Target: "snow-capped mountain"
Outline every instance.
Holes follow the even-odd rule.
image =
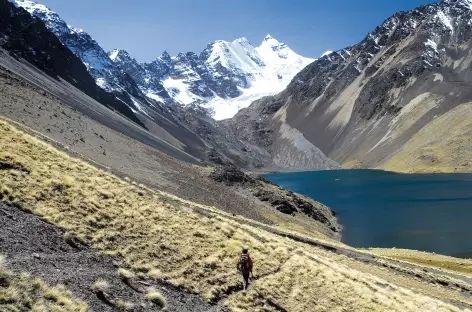
[[[71,50],[75,54],[80,57],[83,62],[87,67],[92,76],[95,78],[98,85],[107,91],[111,92],[117,90],[123,84],[121,74],[117,68],[109,58],[107,54],[92,37],[81,29],[75,28],[67,24],[59,15],[43,5],[29,0],[12,0],[11,2],[25,9],[33,16],[41,19],[46,24],[47,28],[55,34],[61,42]]]
[[[95,80],[96,84],[106,91],[113,94],[121,101],[131,108],[136,113],[139,111],[149,117],[149,110],[154,110],[156,104],[152,102],[142,93],[136,81],[127,71],[123,70],[115,64],[101,46],[87,33],[83,30],[69,25],[55,12],[43,5],[30,0],[8,0],[15,5],[24,9],[34,17],[38,18],[43,21],[47,28],[56,35],[60,42],[82,60],[91,75]],[[171,99],[161,84],[160,88],[156,85],[154,93],[159,95],[158,101],[172,100]],[[133,64],[131,57],[127,56],[122,56],[130,59],[129,64]]]
[[[258,47],[253,47],[245,37],[230,42],[219,40],[209,44],[199,55],[192,52],[180,53],[172,58],[166,51],[151,63],[139,64],[125,51],[121,50],[110,51],[109,55],[113,62],[133,77],[143,92],[154,99],[162,99],[159,93],[161,84],[173,99],[182,104],[199,103],[214,110],[216,119],[222,119],[232,117],[240,109],[247,106],[253,101],[264,96],[274,94],[283,90],[298,72],[314,60],[299,56],[287,46],[268,35]]]
[[[248,141],[270,152],[272,158],[280,165],[294,169],[310,169],[311,165],[306,157],[309,145],[317,147],[328,157],[348,168],[380,168],[395,171],[459,171],[472,170],[470,151],[472,147],[470,124],[472,117],[472,52],[472,0],[442,0],[437,3],[421,6],[412,10],[394,14],[371,32],[357,44],[338,51],[328,52],[298,73],[286,89],[276,97],[270,97],[256,102],[227,122],[242,141]]]
[[[261,97],[278,93],[286,87],[294,75],[314,60],[299,56],[287,46],[268,35],[259,46],[253,47],[245,37],[230,42],[219,40],[209,44],[200,54],[189,52],[171,56],[166,52],[149,63],[139,63],[124,50],[116,50],[106,53],[94,39],[83,30],[68,25],[59,15],[43,5],[30,0],[10,0],[16,5],[25,9],[33,16],[42,20],[50,31],[56,35],[62,43],[81,59],[99,86],[105,90],[114,94],[129,105],[134,110],[149,106],[145,97],[164,103],[175,101],[185,105],[197,103],[213,110],[217,120],[232,117],[241,108],[246,107],[253,101]],[[138,99],[142,103],[135,103]]]

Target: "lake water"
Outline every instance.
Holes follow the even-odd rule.
[[[343,226],[342,241],[356,247],[394,247],[434,252],[459,257],[472,257],[472,174],[402,174],[373,170],[337,170],[330,171],[269,174],[265,177],[283,187],[310,197],[330,207],[338,214],[338,219]]]

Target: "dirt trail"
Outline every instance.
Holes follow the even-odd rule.
[[[97,251],[79,243],[69,244],[64,240],[64,232],[57,227],[42,221],[39,217],[25,212],[15,207],[0,203],[0,253],[6,256],[7,266],[18,273],[25,272],[41,278],[50,285],[63,284],[77,297],[87,302],[91,312],[119,311],[114,307],[109,305],[102,301],[90,290],[90,286],[100,278],[105,279],[110,285],[110,299],[118,299],[134,303],[136,308],[132,311],[157,311],[156,307],[152,307],[144,298],[146,290],[149,286],[153,286],[163,294],[167,302],[167,311],[190,312],[211,312],[224,311],[221,307],[209,305],[200,297],[175,288],[169,285],[149,280],[143,281],[134,281],[129,285],[125,284],[120,278],[117,271],[120,266],[120,260],[114,257],[103,255]],[[147,303],[147,308],[140,307],[140,303]]]
[[[346,256],[351,259],[375,266],[387,269],[392,273],[420,280],[426,284],[430,284],[441,287],[460,292],[465,299],[472,299],[472,277],[432,268],[399,261],[374,255],[370,253],[338,245],[320,241],[306,237],[286,232],[264,224],[246,219],[224,215],[224,217],[242,223],[259,228],[274,234],[329,251],[337,254]],[[452,304],[466,308],[471,309],[472,305],[464,302],[451,302]],[[208,213],[199,207],[193,207],[194,211],[203,215]]]

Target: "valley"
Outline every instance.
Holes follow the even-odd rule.
[[[472,311],[472,257],[468,222],[470,215],[471,128],[470,45],[472,38],[472,2],[468,0],[444,0],[392,15],[357,44],[315,57],[303,57],[268,34],[257,47],[244,38],[211,41],[200,53],[188,52],[172,55],[165,51],[150,62],[139,62],[124,49],[106,50],[87,31],[72,26],[45,5],[28,0],[0,0],[0,311],[274,311]],[[235,264],[243,247],[248,247],[255,264],[252,286],[244,292]]]

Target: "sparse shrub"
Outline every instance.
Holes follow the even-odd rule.
[[[134,310],[135,305],[133,303],[121,300],[117,300],[115,303],[116,308],[120,310],[121,311],[129,311]]]
[[[34,278],[31,283],[31,285],[33,288],[34,289],[42,289],[40,288],[45,287],[44,282],[43,282],[38,278]]]
[[[118,271],[120,278],[124,281],[128,282],[133,279],[135,278],[135,274],[132,272],[128,270],[121,268]]]
[[[51,288],[43,289],[43,294],[44,298],[58,303],[62,305],[65,305],[72,301],[67,297],[70,295],[65,286],[59,284],[59,285],[56,286]]]
[[[153,288],[150,288],[147,293],[146,295],[146,299],[150,301],[155,304],[155,305],[161,309],[165,308],[166,304],[166,303],[165,299],[161,293]]]
[[[110,287],[107,281],[102,279],[98,279],[91,287],[92,291],[98,294],[99,293],[104,293],[108,291]]]

